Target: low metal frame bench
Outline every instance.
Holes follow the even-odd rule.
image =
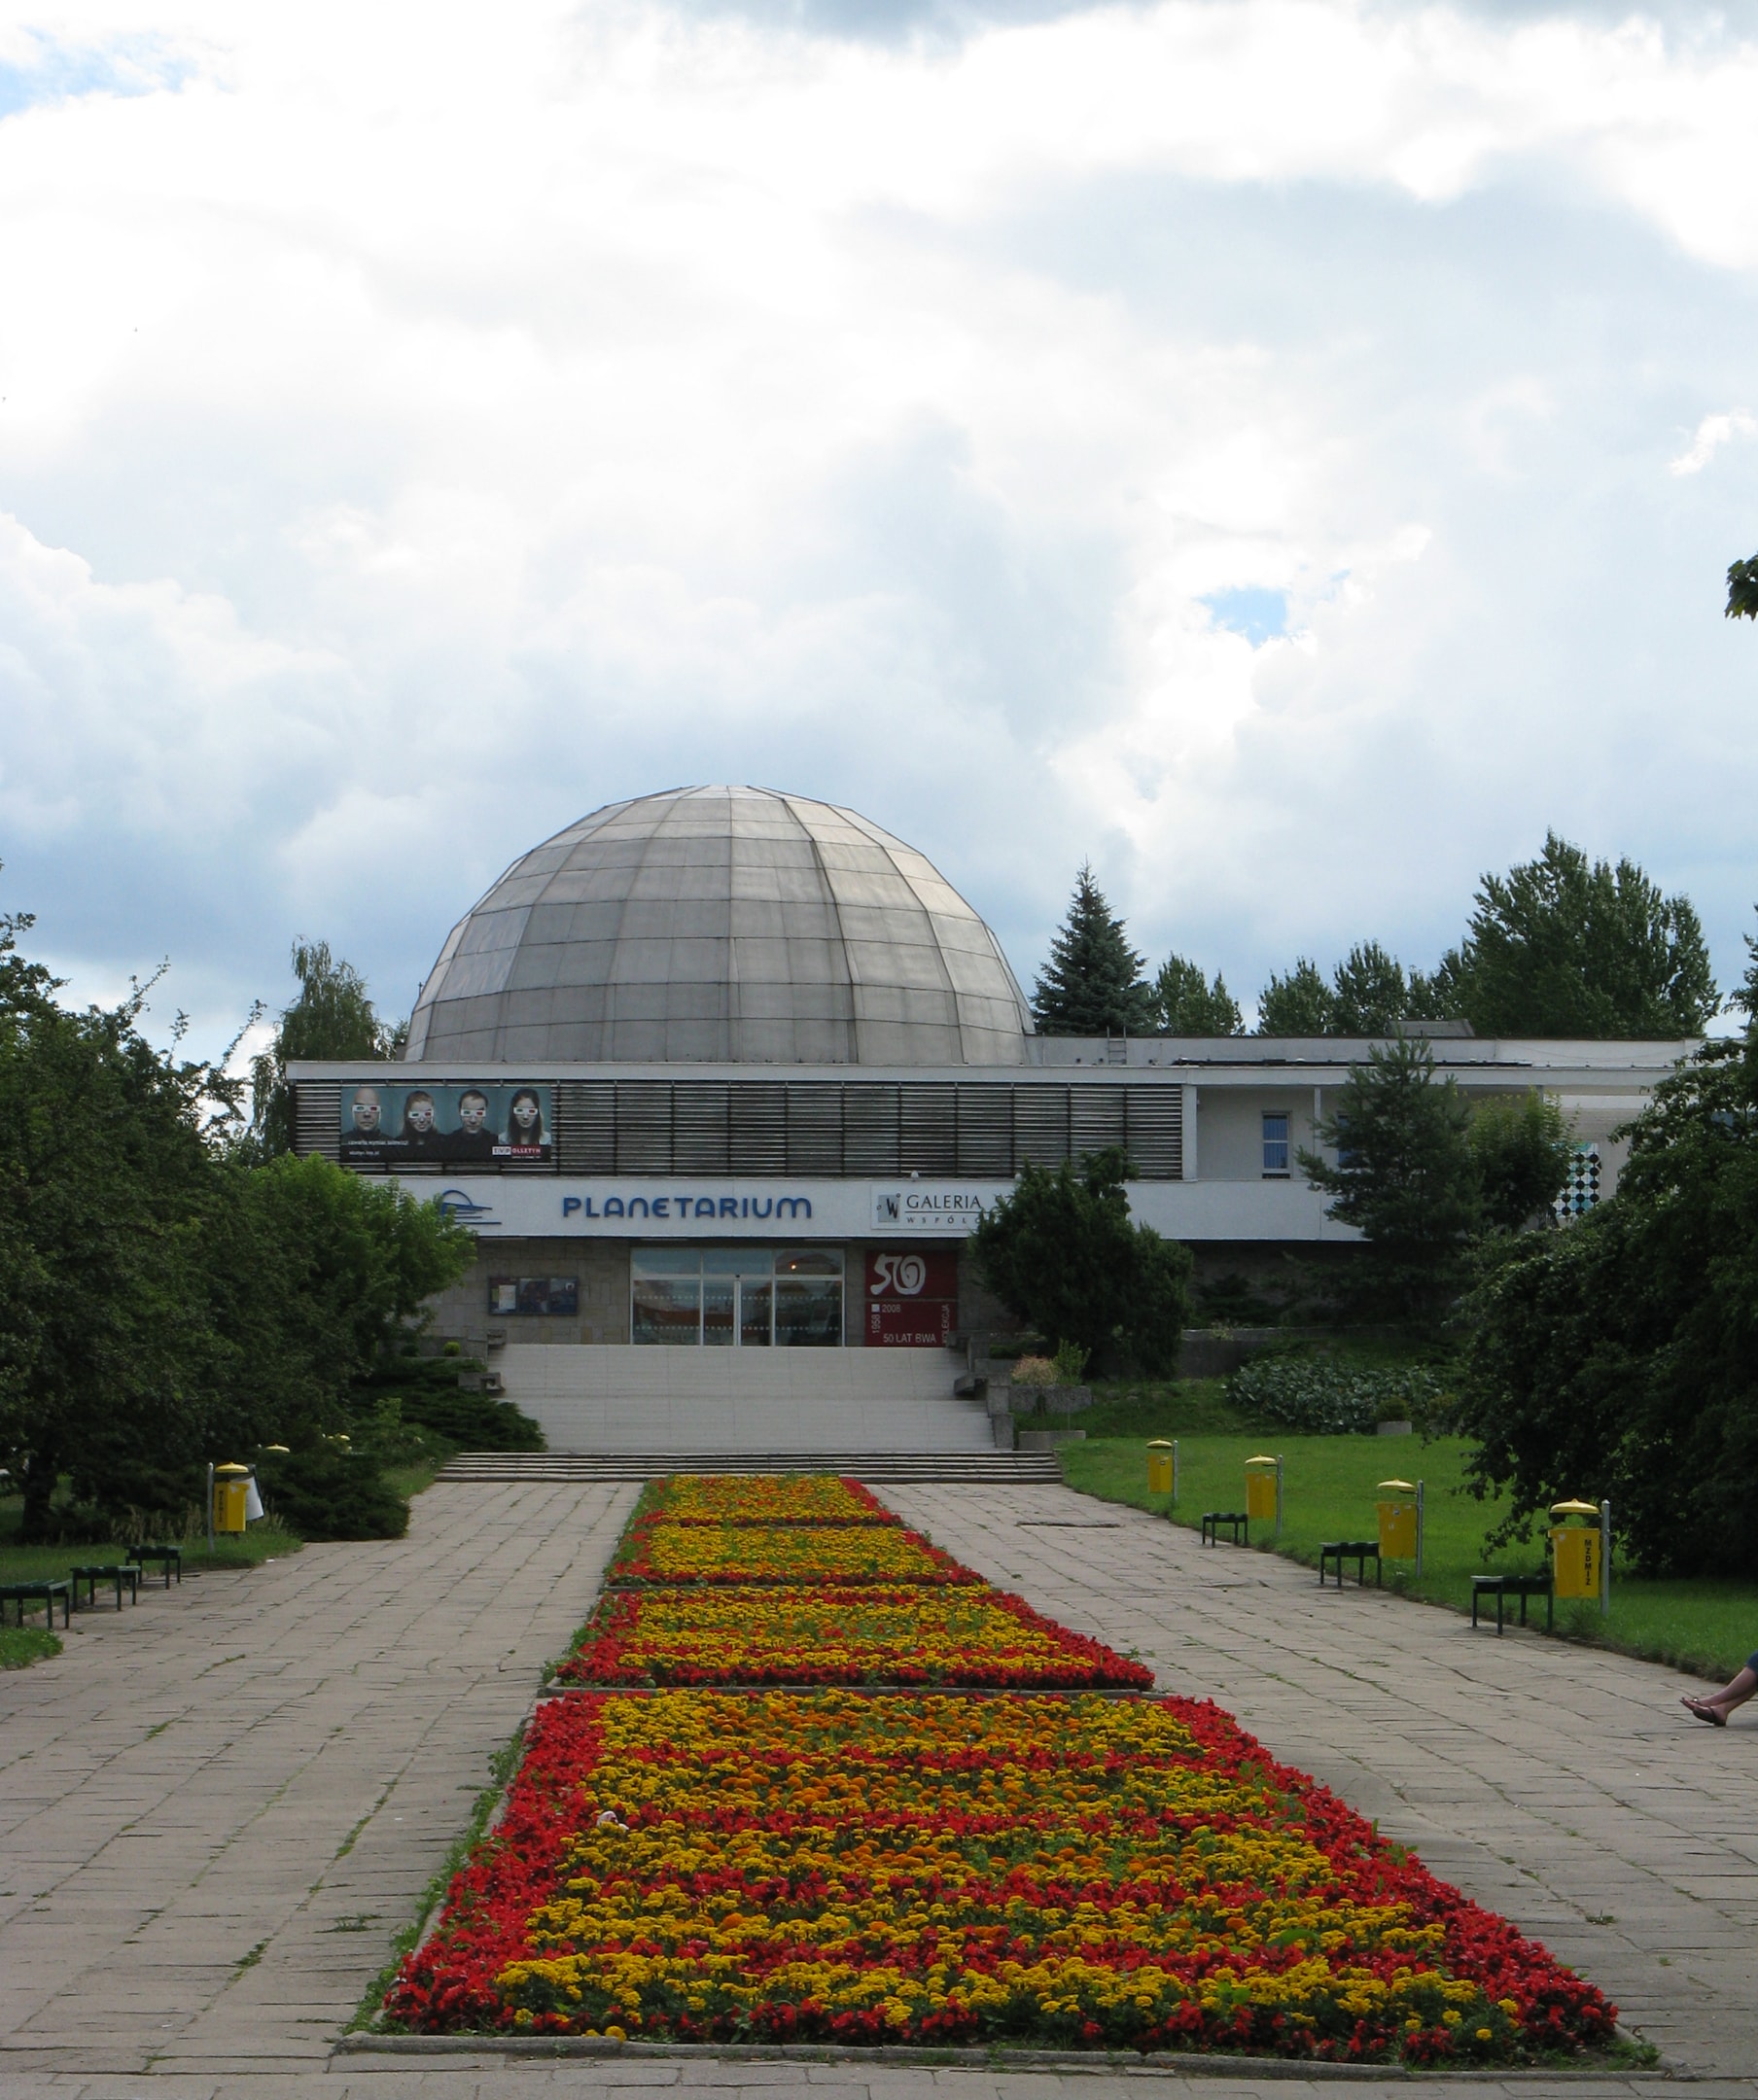
[[[124,1559],[142,1565],[143,1579],[147,1562],[157,1563],[162,1570],[164,1588],[170,1588],[173,1570],[180,1587],[182,1576],[182,1553],[180,1547],[173,1545],[144,1544],[128,1548]]]
[[[1319,1575],[1320,1587],[1324,1586],[1329,1565],[1334,1561],[1338,1589],[1343,1588],[1343,1568],[1346,1559],[1353,1559],[1356,1563],[1358,1587],[1365,1587],[1365,1563],[1370,1558],[1375,1564],[1377,1588],[1383,1586],[1383,1571],[1381,1554],[1377,1540],[1341,1540],[1320,1543]]]
[[[1201,1520],[1202,1529],[1202,1545],[1218,1545],[1218,1533],[1221,1526],[1231,1527],[1232,1544],[1248,1543],[1248,1519],[1246,1512],[1216,1512],[1204,1513]]]
[[[23,1627],[26,1602],[42,1602],[46,1612],[46,1626],[53,1630],[54,1599],[58,1596],[62,1605],[64,1626],[70,1626],[71,1608],[71,1587],[68,1581],[60,1579],[25,1580],[0,1583],[0,1626],[5,1624],[5,1606],[9,1601],[18,1605],[18,1624]]]
[[[118,1563],[79,1565],[70,1570],[74,1605],[80,1609],[80,1585],[86,1583],[88,1606],[95,1609],[96,1588],[99,1580],[114,1584],[117,1611],[122,1610],[123,1585],[128,1586],[131,1603],[137,1604],[142,1571],[140,1565],[129,1560]]]
[[[1520,1612],[1519,1623],[1524,1628],[1528,1623],[1528,1599],[1542,1595],[1547,1607],[1546,1631],[1554,1631],[1554,1589],[1551,1575],[1480,1575],[1472,1576],[1471,1625],[1474,1629],[1478,1627],[1480,1602],[1493,1594],[1496,1603],[1496,1631],[1499,1636],[1503,1629],[1506,1599],[1513,1597],[1519,1598]]]

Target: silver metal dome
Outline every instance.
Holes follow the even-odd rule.
[[[937,1067],[1023,1065],[1033,1022],[1017,983],[991,930],[923,856],[850,810],[759,788],[718,786],[680,789],[613,805],[585,818],[516,861],[454,928],[423,989],[410,1023],[405,1059],[451,1063],[765,1063]]]

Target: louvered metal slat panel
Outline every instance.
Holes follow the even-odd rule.
[[[297,1151],[301,1155],[316,1153],[333,1161],[338,1160],[340,1152],[340,1084],[335,1082],[301,1081],[297,1083],[295,1093]]]
[[[904,1083],[900,1089],[900,1129],[899,1171],[933,1175],[951,1174],[957,1172],[956,1121],[956,1095],[952,1084],[929,1083]]]
[[[1107,1147],[1122,1147],[1125,1142],[1125,1090],[1120,1086],[1071,1086],[1071,1157],[1077,1161]]]
[[[723,1174],[730,1171],[728,1086],[724,1083],[679,1082],[673,1086],[673,1172],[680,1174]]]
[[[641,1172],[666,1174],[673,1172],[671,1085],[666,1082],[621,1081],[616,1083],[615,1171],[619,1173]]]
[[[555,1090],[556,1153],[559,1172],[576,1174],[603,1174],[615,1172],[615,1086],[609,1081],[567,1081],[558,1083]]]
[[[1014,1170],[1027,1164],[1055,1166],[1069,1159],[1069,1086],[1040,1084],[1016,1087],[1014,1098]]]
[[[1015,1089],[1008,1083],[959,1085],[956,1090],[956,1171],[960,1175],[1005,1179],[1013,1173],[1013,1100]]]
[[[769,1083],[733,1083],[729,1089],[729,1156],[731,1172],[743,1175],[779,1174],[788,1170],[787,1090],[781,1082]]]
[[[787,1085],[787,1124],[786,1164],[789,1173],[841,1174],[843,1168],[843,1124],[842,1092],[839,1084],[801,1082]]]
[[[1178,1085],[1130,1088],[1127,1098],[1128,1147],[1136,1172],[1143,1179],[1180,1179],[1182,1174],[1182,1089]]]
[[[852,1175],[866,1174],[892,1175],[900,1172],[899,1089],[896,1083],[850,1083],[842,1087],[844,1172]]]

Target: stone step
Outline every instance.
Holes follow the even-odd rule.
[[[601,1453],[555,1451],[535,1453],[461,1452],[454,1455],[438,1478],[442,1482],[523,1483],[529,1484],[642,1481],[664,1474],[840,1474],[871,1484],[956,1484],[1025,1485],[1059,1484],[1062,1476],[1055,1453],[1014,1453],[999,1452],[617,1452]]]

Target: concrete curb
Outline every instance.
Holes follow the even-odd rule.
[[[369,2030],[344,2036],[335,2045],[334,2055],[385,2055],[417,2058],[485,2055],[497,2058],[609,2058],[664,2061],[799,2062],[965,2067],[995,2071],[1033,2070],[1093,2075],[1361,2082],[1408,2081],[1414,2083],[1465,2081],[1490,2084],[1528,2080],[1618,2085],[1644,2079],[1682,2083],[1726,2082],[1717,2075],[1673,2073],[1665,2068],[1544,2066],[1410,2068],[1400,2063],[1360,2064],[1176,2051],[1152,2055],[982,2048],[932,2049],[891,2047],[841,2048],[826,2045],[665,2044],[580,2036],[409,2035]]]

